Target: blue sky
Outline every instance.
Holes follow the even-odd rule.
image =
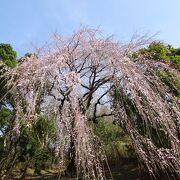
[[[17,52],[19,57],[32,50],[31,45],[33,43],[40,45],[49,40],[52,32],[58,32],[65,35],[69,34],[78,28],[80,24],[87,25],[94,28],[100,27],[100,28],[104,33],[109,35],[114,34],[116,39],[125,41],[131,38],[135,32],[153,34],[159,32],[157,38],[173,45],[176,47],[180,47],[180,0],[0,0],[0,43],[10,43]]]

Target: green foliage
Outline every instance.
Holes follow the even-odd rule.
[[[120,127],[114,124],[113,123],[111,120],[104,119],[100,119],[99,118],[98,123],[96,126],[96,130],[95,132],[101,140],[107,144],[113,141],[115,141],[119,140],[120,137],[121,139],[122,140],[127,140],[127,136],[126,138],[125,134]]]
[[[174,48],[170,45],[166,45],[161,42],[153,42],[146,48],[139,49],[138,51],[133,53],[130,57],[133,59],[135,59],[139,57],[140,56],[146,57],[147,59],[160,60],[164,60],[169,61],[173,63],[175,67],[179,69],[180,67],[180,48]]]
[[[6,72],[8,68],[7,67],[11,68],[15,67],[17,63],[16,58],[16,52],[12,49],[11,45],[7,44],[0,44],[0,158],[5,159],[7,159],[7,162],[10,161],[11,164],[14,164],[8,159],[7,155],[12,154],[6,149],[12,149],[11,146],[14,142],[12,142],[11,136],[9,132],[11,131],[13,124],[14,117],[13,101],[11,96],[6,86],[8,77],[4,77],[4,73]],[[9,169],[9,164],[7,163],[7,169]],[[3,97],[6,95],[6,98]]]
[[[171,62],[174,64],[175,68],[180,69],[180,55],[174,55],[169,57]]]
[[[167,71],[159,71],[161,70],[157,71],[156,73],[165,84],[169,87],[171,92],[177,97],[180,97],[180,77],[175,76],[174,74]]]
[[[3,64],[0,63],[1,65],[0,68],[0,108],[1,110],[2,106],[6,106],[8,104],[12,104],[13,102],[11,96],[8,92],[6,85],[8,77],[5,77],[3,76],[6,71],[6,67],[13,68],[17,65],[16,54],[16,53],[13,49],[11,45],[7,44],[0,44],[0,61],[1,63],[2,60]],[[3,101],[1,101],[5,95],[6,93],[6,99],[3,99]]]
[[[16,57],[17,56],[15,51],[13,50],[12,46],[8,44],[2,44],[4,43],[0,44],[0,60],[4,62],[2,63],[4,63],[9,67],[14,68],[16,65],[17,64]]]
[[[10,110],[4,107],[4,109],[3,107],[0,111],[0,129],[1,133],[5,133],[6,130],[11,123],[10,121],[11,121],[13,114],[14,113]]]
[[[1,110],[0,108],[0,156],[1,158],[4,151],[4,147],[5,137],[8,132],[9,131],[13,121],[12,122],[13,116],[13,112],[5,107],[4,106]]]
[[[95,133],[100,139],[103,143],[103,146],[107,156],[108,160],[108,162],[114,164],[118,164],[122,163],[122,160],[126,158],[130,158],[134,157],[134,156],[130,143],[128,136],[126,135],[120,127],[120,126],[113,124],[112,120],[108,119],[104,119],[103,118],[99,119],[97,124],[95,126]]]
[[[35,133],[37,137],[38,136],[39,141],[43,141],[47,139],[48,138],[55,138],[54,135],[55,135],[55,131],[54,122],[51,121],[47,119],[40,117],[38,121],[33,125],[33,129],[34,135]]]
[[[54,150],[52,146],[51,145],[51,148],[49,143],[55,144],[55,129],[54,122],[42,117],[37,120],[31,127],[27,127],[27,125],[25,124],[21,126],[20,133],[19,137],[14,137],[13,140],[9,137],[7,132],[5,130],[10,128],[8,127],[13,125],[13,121],[8,120],[12,116],[12,112],[7,110],[6,108],[5,108],[0,111],[0,119],[1,133],[2,131],[0,138],[0,159],[7,158],[7,154],[8,152],[13,150],[16,161],[14,165],[13,164],[14,167],[18,165],[19,166],[20,165],[23,172],[25,172],[27,168],[28,167],[32,167],[36,170],[35,171],[36,174],[40,174],[40,171],[44,168],[49,167],[47,168],[52,167],[53,162],[55,162]],[[9,148],[13,142],[15,146],[14,149]]]
[[[170,46],[165,46],[163,43],[159,42],[154,42],[151,44],[146,48],[139,49],[137,52],[133,53],[132,58],[138,58],[140,56],[145,56],[146,58],[155,59],[153,60],[158,60],[167,59],[167,55],[170,51],[171,46],[170,48]]]
[[[148,48],[148,52],[149,52],[153,55],[153,59],[155,59],[159,60],[166,59],[164,60],[168,59],[167,56],[168,53],[170,52],[169,47],[165,46],[163,43],[159,42],[158,43],[154,43],[150,44]]]
[[[20,139],[19,137],[18,145],[20,148],[20,154],[19,158],[20,162],[22,162],[29,158],[34,159],[35,161],[39,160],[40,161],[46,161],[50,158],[47,157],[50,157],[51,151],[49,148],[48,144],[51,140],[52,143],[55,139],[53,139],[55,136],[55,130],[54,123],[51,121],[47,119],[40,117],[35,124],[33,124],[31,128],[26,127],[22,127],[21,132]]]

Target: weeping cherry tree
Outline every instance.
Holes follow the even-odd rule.
[[[119,124],[129,136],[139,160],[149,171],[151,175],[156,176],[159,170],[176,170],[180,168],[179,153],[179,134],[178,124],[180,120],[180,116],[179,105],[174,95],[169,93],[169,89],[160,79],[155,72],[157,68],[167,69],[179,75],[177,71],[169,67],[167,63],[140,58],[133,61],[129,57],[132,52],[149,43],[151,39],[145,36],[135,37],[128,43],[122,43],[114,41],[112,37],[104,37],[99,30],[86,28],[83,28],[68,37],[63,37],[57,34],[54,34],[50,43],[44,47],[38,48],[36,53],[23,59],[16,68],[8,70],[5,75],[8,79],[7,86],[14,99],[15,117],[13,131],[18,138],[22,124],[26,124],[30,129],[39,116],[54,117],[56,124],[56,154],[59,159],[59,170],[65,168],[65,157],[68,151],[69,162],[68,169],[74,169],[78,177],[85,179],[105,179],[104,164],[106,157],[98,139],[93,133],[92,129],[88,125],[87,121],[92,121],[97,124],[98,117],[113,116],[115,123]],[[109,112],[100,114],[98,108],[108,103]],[[156,143],[155,135],[160,138],[165,138],[166,145],[164,141]],[[170,96],[172,100],[170,104],[169,100]]]

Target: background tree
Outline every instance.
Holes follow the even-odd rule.
[[[174,67],[178,69],[180,68],[180,48],[174,48],[170,45],[167,45],[161,42],[156,41],[158,42],[153,42],[146,48],[142,48],[135,52],[133,52],[132,57],[134,58],[138,58],[143,57],[150,60],[151,59],[152,61],[152,59],[157,61],[162,60],[160,61],[164,60],[171,63],[173,66]]]
[[[16,66],[17,62],[16,58],[17,58],[16,52],[15,52],[10,44],[0,44],[0,60],[9,67],[10,67],[12,68]]]
[[[10,161],[12,165],[14,162],[14,153],[11,151],[10,153],[10,148],[14,149],[13,144],[10,137],[11,131],[13,127],[14,116],[14,108],[13,110],[14,102],[12,97],[12,93],[8,92],[7,84],[7,80],[11,77],[9,76],[4,76],[9,69],[13,68],[17,65],[16,54],[11,45],[7,44],[0,44],[0,100],[1,98],[0,105],[0,138],[1,142],[0,146],[1,156],[1,161],[7,154],[11,154],[11,158],[9,160],[7,157],[7,165],[10,170]]]

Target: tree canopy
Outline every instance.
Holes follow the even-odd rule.
[[[17,58],[16,52],[15,52],[10,44],[0,44],[0,60],[9,67],[10,67],[12,68],[16,66],[17,62],[16,58]]]

